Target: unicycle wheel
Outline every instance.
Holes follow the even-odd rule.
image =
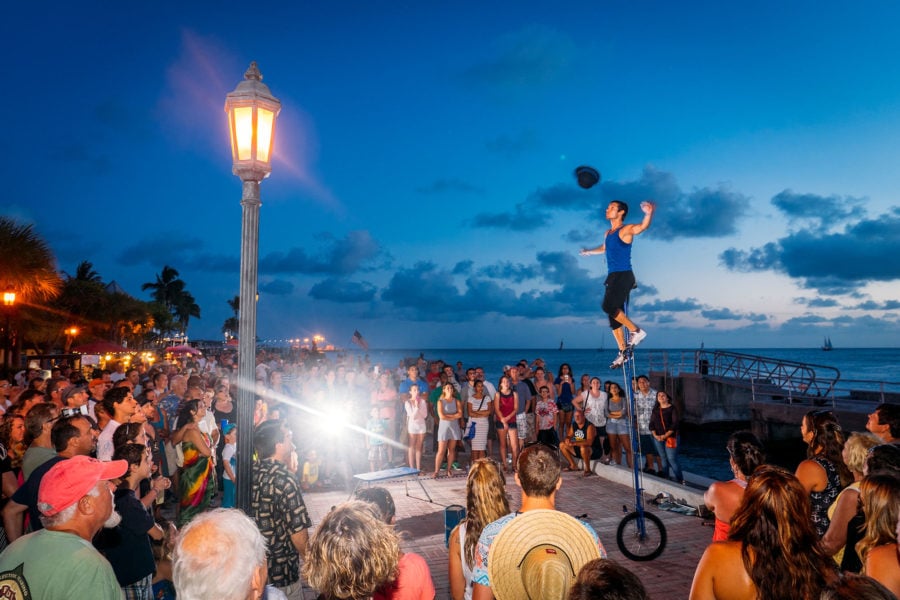
[[[662,522],[657,516],[645,511],[641,513],[634,511],[623,518],[618,527],[616,537],[618,547],[625,557],[633,561],[649,561],[658,557],[664,550],[667,540],[666,530]]]

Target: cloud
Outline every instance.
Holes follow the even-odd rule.
[[[636,222],[641,219],[640,202],[650,199],[655,201],[657,208],[652,226],[646,235],[669,241],[681,238],[709,238],[724,237],[736,233],[739,220],[746,214],[749,206],[749,198],[722,186],[683,192],[672,174],[647,166],[638,180],[623,182],[607,181],[587,192],[573,184],[558,184],[538,189],[508,212],[477,214],[472,221],[473,226],[524,231],[531,231],[551,225],[553,212],[585,212],[588,220],[598,223],[605,223],[603,207],[611,200],[621,200],[629,204],[629,213],[625,222]],[[566,235],[567,241],[580,242],[596,237],[597,232],[571,230]]]
[[[796,317],[795,317],[786,321],[783,326],[789,327],[793,325],[813,325],[827,322],[830,320],[819,315],[808,314]]]
[[[376,287],[367,282],[353,282],[342,278],[330,277],[312,286],[309,291],[309,296],[317,300],[328,300],[340,303],[368,302],[374,299],[376,292]]]
[[[489,152],[503,156],[507,158],[515,158],[539,147],[536,134],[533,130],[526,130],[514,136],[503,134],[487,140],[484,145]]]
[[[673,174],[647,166],[639,180],[622,183],[610,181],[601,184],[604,198],[622,200],[628,203],[630,208],[628,221],[635,221],[640,213],[639,202],[650,199],[655,201],[657,207],[651,229],[646,234],[658,239],[673,240],[680,238],[713,238],[724,237],[736,233],[738,220],[748,212],[749,198],[724,186],[696,188],[689,192],[682,191]]]
[[[720,254],[720,262],[732,271],[772,271],[782,273],[801,281],[802,286],[834,295],[855,293],[860,284],[873,281],[890,281],[900,278],[900,261],[887,259],[900,255],[900,208],[896,207],[872,219],[864,219],[845,225],[843,231],[830,233],[814,228],[795,231],[780,239],[760,247],[747,250],[731,248]]]
[[[459,179],[450,178],[452,179],[439,179],[433,182],[428,186],[416,188],[417,193],[428,195],[435,194],[453,193],[474,194],[480,195],[484,193],[484,189]]]
[[[585,193],[574,185],[558,184],[547,188],[539,188],[528,196],[524,202],[517,204],[512,212],[486,213],[479,213],[471,221],[471,225],[482,228],[507,229],[514,231],[533,231],[551,224],[551,211],[582,209],[588,209],[596,206],[596,198]]]
[[[709,309],[700,311],[703,317],[709,320],[739,320],[743,317],[728,308],[719,308],[717,309]]]
[[[798,303],[806,305],[811,308],[830,308],[839,306],[838,301],[832,298],[823,298],[818,297],[810,299],[801,298],[797,300]]]
[[[154,266],[171,265],[180,270],[199,269],[208,272],[238,272],[240,267],[240,256],[205,252],[205,243],[201,238],[188,237],[176,232],[163,232],[158,235],[140,240],[130,246],[123,248],[115,259],[118,264],[125,266],[134,266],[145,264]]]
[[[470,260],[464,260],[456,263],[451,271],[453,275],[466,275],[472,272],[474,265],[474,261]]]
[[[545,226],[550,218],[548,214],[532,211],[524,202],[516,205],[512,212],[487,213],[478,213],[467,223],[473,227],[482,228],[502,229],[521,232],[534,231]]]
[[[537,262],[532,264],[499,263],[475,269],[474,274],[460,280],[451,272],[429,262],[422,262],[411,267],[397,270],[381,294],[381,300],[390,303],[408,318],[416,320],[463,320],[486,314],[498,314],[510,317],[539,318],[574,317],[600,317],[599,303],[603,293],[603,279],[591,276],[570,253],[544,252],[537,255]]]
[[[511,281],[518,283],[534,278],[540,273],[536,265],[532,265],[514,264],[510,262],[504,262],[480,268],[477,272],[479,276],[495,279],[499,279]]]
[[[868,300],[852,307],[852,308],[869,311],[880,310],[895,310],[900,309],[900,301],[896,300],[888,300],[884,302],[877,302],[872,300]]]
[[[686,299],[679,299],[657,300],[650,303],[641,303],[640,310],[646,312],[686,312],[699,310],[704,307],[695,298],[688,298]]]
[[[295,247],[285,252],[273,252],[260,259],[259,264],[260,273],[273,274],[312,274],[347,275],[363,270],[374,268],[376,262],[388,260],[387,254],[368,231],[354,231],[349,233],[342,239],[335,239],[329,234],[322,234],[320,238],[324,243],[324,248],[314,254],[301,247]]]
[[[261,293],[276,295],[288,295],[292,293],[294,289],[294,284],[288,281],[279,279],[276,279],[269,282],[262,283],[258,286]]]
[[[576,56],[576,48],[572,38],[556,30],[541,26],[531,26],[504,36],[497,40],[493,54],[482,61],[471,66],[462,73],[462,80],[467,84],[481,87],[504,88],[518,88],[534,86],[542,86],[556,81],[568,73],[571,64]]]
[[[807,228],[822,230],[830,229],[836,224],[852,219],[859,219],[865,216],[864,200],[847,196],[841,197],[836,195],[824,196],[813,194],[797,194],[787,189],[772,198],[771,203],[788,217],[789,223],[793,224],[800,223]]]
[[[571,230],[563,236],[563,240],[570,243],[580,243],[592,241],[596,241],[600,235],[596,229],[586,229],[584,230]]]

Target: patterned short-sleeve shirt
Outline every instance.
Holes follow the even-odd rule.
[[[657,391],[651,388],[645,395],[640,390],[634,391],[634,397],[635,401],[639,433],[645,435],[650,434],[649,424],[651,413],[653,412],[656,401]]]
[[[299,580],[299,555],[291,540],[292,535],[309,528],[312,524],[302,497],[299,483],[295,474],[291,473],[284,464],[276,460],[269,458],[260,461],[254,465],[250,508],[252,517],[267,541],[269,582],[276,587],[285,587]]]

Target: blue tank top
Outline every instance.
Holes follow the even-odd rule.
[[[607,260],[608,272],[620,272],[632,270],[631,259],[631,252],[632,244],[623,242],[619,236],[620,228],[607,234],[605,241],[605,252]]]

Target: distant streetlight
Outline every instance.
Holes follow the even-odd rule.
[[[252,472],[253,434],[253,416],[255,404],[256,311],[258,273],[259,208],[261,204],[259,189],[260,182],[270,175],[276,118],[282,106],[262,81],[256,62],[251,62],[244,78],[226,98],[225,109],[228,117],[233,163],[233,173],[242,180],[242,215],[241,260],[239,304],[239,389],[237,403],[237,425],[239,432],[236,453],[237,471],[236,506],[249,513]]]
[[[16,292],[3,292],[3,311],[5,316],[4,339],[4,360],[3,362],[4,370],[8,371],[14,364],[11,358],[12,345],[11,324],[11,317],[15,306],[16,298]]]
[[[66,340],[64,352],[67,353],[70,351],[71,346],[74,342],[75,337],[78,335],[79,331],[78,327],[73,326],[65,329]]]

